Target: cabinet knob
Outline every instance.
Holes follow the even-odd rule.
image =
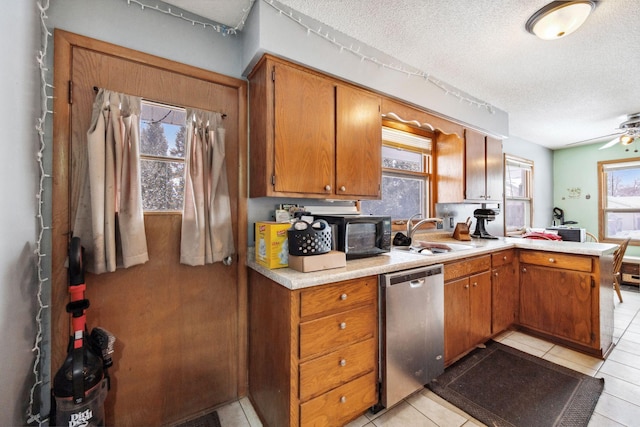
[[[346,326],[346,322],[341,322],[339,326],[340,328],[340,329],[344,330],[345,329],[347,325]]]
[[[347,298],[347,294],[345,293],[343,293],[340,297],[341,300],[346,300]]]
[[[340,403],[346,403],[346,396],[342,396],[340,399]]]
[[[467,283],[464,287],[465,289],[469,289],[469,285]]]
[[[346,361],[345,359],[341,359],[339,363],[341,367],[342,365],[343,367],[346,365]]]
[[[331,191],[331,186],[329,185],[327,185],[324,187],[325,191]]]
[[[555,263],[555,259],[553,258],[549,258],[548,262],[549,261],[551,263]]]
[[[345,186],[341,186],[340,189],[341,192],[345,192],[346,191],[346,187]]]
[[[494,274],[495,277],[498,277],[498,273],[496,271]]]
[[[525,267],[523,267],[522,270],[523,273],[526,273],[527,271]]]
[[[474,282],[473,285],[473,287],[477,287],[478,283],[477,285],[477,282]]]
[[[503,256],[503,260],[506,261],[507,260],[507,256]]]

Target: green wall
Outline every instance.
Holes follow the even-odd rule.
[[[598,172],[597,163],[604,160],[627,159],[640,157],[640,144],[631,145],[628,153],[620,144],[603,150],[598,149],[604,145],[606,141],[600,143],[557,150],[554,151],[553,168],[554,184],[553,182],[554,205],[564,210],[565,220],[577,221],[579,226],[596,235],[598,234]],[[629,246],[625,255],[630,256],[640,256],[640,246]],[[639,152],[633,152],[637,148]]]

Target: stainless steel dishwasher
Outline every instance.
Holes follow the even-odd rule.
[[[421,388],[444,372],[444,287],[443,264],[435,265],[381,275],[379,276],[380,294],[380,366],[379,370],[380,392],[380,402],[371,409],[376,412],[383,408],[389,408]]]

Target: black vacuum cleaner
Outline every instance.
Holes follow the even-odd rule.
[[[112,355],[116,338],[103,328],[95,327],[89,335],[86,324],[86,311],[91,304],[84,294],[86,287],[84,277],[83,250],[79,237],[72,237],[69,247],[68,268],[70,300],[66,307],[67,312],[71,314],[71,320],[73,332],[69,340],[68,354],[63,364],[54,377],[53,385],[54,411],[52,418],[57,426],[77,427],[82,426],[105,426],[104,404],[109,388],[109,378],[107,369],[112,365]]]

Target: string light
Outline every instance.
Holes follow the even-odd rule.
[[[45,127],[48,115],[53,114],[49,107],[49,103],[53,98],[48,92],[54,87],[46,82],[46,77],[48,70],[46,66],[46,58],[50,33],[46,25],[47,13],[49,6],[49,0],[35,2],[40,13],[41,33],[41,48],[36,57],[40,73],[41,116],[37,118],[35,127],[38,135],[39,147],[36,156],[39,169],[39,189],[36,195],[37,203],[37,215],[38,237],[36,243],[36,248],[34,252],[37,258],[37,274],[38,280],[37,293],[38,309],[35,319],[37,330],[32,350],[35,354],[32,371],[34,376],[34,381],[29,393],[29,404],[27,410],[27,424],[38,423],[38,425],[48,424],[48,417],[43,418],[35,406],[35,395],[43,383],[41,368],[43,329],[43,313],[49,306],[44,304],[42,296],[44,286],[49,279],[44,276],[44,269],[43,260],[48,255],[43,252],[42,244],[45,232],[49,231],[50,227],[46,226],[43,212],[45,181],[52,176],[46,172],[43,159],[46,147],[45,140]]]
[[[235,35],[239,29],[243,27],[255,0],[250,0],[250,5],[243,9],[243,15],[237,25],[233,27],[228,27],[221,24],[213,24],[209,22],[205,22],[199,21],[186,17],[181,13],[176,13],[171,10],[171,8],[163,9],[157,5],[151,6],[137,0],[127,0],[128,6],[132,3],[139,5],[143,11],[147,9],[162,13],[190,22],[193,26],[200,25],[204,28],[210,28],[224,36],[229,35]]]
[[[401,66],[397,66],[390,63],[384,63],[374,57],[368,56],[360,52],[360,47],[354,50],[353,45],[349,46],[344,45],[337,41],[335,37],[329,37],[329,31],[325,29],[327,34],[322,33],[322,26],[317,30],[303,23],[302,17],[294,17],[292,11],[288,12],[282,9],[272,0],[262,0],[273,8],[278,11],[281,16],[285,16],[304,28],[308,35],[312,33],[326,40],[340,48],[340,52],[346,51],[359,58],[361,62],[367,61],[383,67],[393,71],[405,74],[409,77],[417,77],[438,87],[447,95],[455,97],[460,101],[479,108],[483,108],[495,115],[495,109],[491,104],[464,95],[459,91],[430,76],[430,74],[420,70],[411,70]]]

